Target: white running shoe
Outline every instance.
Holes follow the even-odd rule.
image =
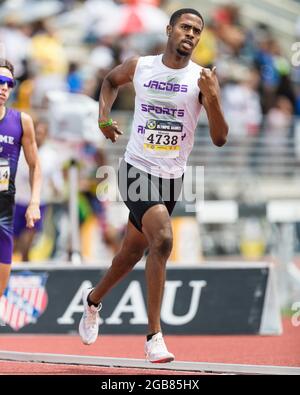
[[[173,361],[175,358],[173,354],[168,351],[166,346],[161,332],[159,332],[153,336],[150,340],[145,342],[145,352],[146,358],[149,362],[156,363],[164,363]]]
[[[83,343],[89,345],[95,342],[98,336],[98,333],[100,320],[98,312],[101,310],[102,306],[101,302],[97,308],[93,305],[89,306],[87,300],[87,298],[92,289],[84,289],[82,296],[84,308],[84,312],[79,325],[79,333]]]

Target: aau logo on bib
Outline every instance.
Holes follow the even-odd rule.
[[[38,318],[42,315],[46,308],[48,303],[48,296],[45,287],[48,275],[45,273],[38,274],[30,272],[23,272],[11,276],[9,283],[2,298],[0,300],[0,307],[2,322],[10,326],[13,330],[17,331],[28,324],[33,324],[37,322]]]
[[[147,122],[147,128],[150,129],[155,129],[157,124],[155,120],[150,120],[148,121]]]

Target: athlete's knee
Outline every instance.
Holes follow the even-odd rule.
[[[139,250],[135,250],[128,252],[127,251],[128,263],[131,266],[133,266],[140,261],[143,256],[144,252],[144,250],[137,249]]]
[[[143,256],[144,252],[144,249],[136,248],[138,249],[133,249],[123,248],[119,253],[114,259],[112,264],[125,266],[129,269],[135,266],[140,260]]]
[[[0,298],[4,293],[8,284],[11,267],[10,265],[0,263]]]
[[[2,282],[0,277],[0,298],[4,293],[7,285],[5,280],[2,280]]]
[[[170,255],[172,250],[173,244],[173,238],[171,229],[167,228],[161,230],[156,233],[150,246],[150,252],[158,254],[163,257],[164,257],[168,258]]]
[[[142,258],[144,254],[144,249],[138,249],[140,248],[132,250],[129,254],[129,260],[133,263],[138,263]]]

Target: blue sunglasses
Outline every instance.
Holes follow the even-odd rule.
[[[13,88],[15,86],[15,82],[14,79],[4,76],[0,75],[0,85],[4,85],[6,82],[9,88]]]

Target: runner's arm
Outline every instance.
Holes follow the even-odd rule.
[[[228,130],[228,126],[225,120],[221,106],[219,98],[215,97],[207,98],[203,96],[202,101],[204,107],[206,111],[208,119],[211,138],[214,144],[220,147],[226,143],[227,139]]]
[[[29,205],[26,213],[27,225],[29,227],[33,227],[35,222],[40,219],[39,205],[40,205],[41,177],[41,172],[40,163],[38,155],[38,150],[36,142],[35,137],[34,127],[32,119],[29,115],[25,113],[21,113],[21,119],[23,128],[23,132],[22,145],[26,161],[29,167],[29,173],[31,192],[31,197]]]
[[[99,100],[99,121],[104,122],[108,120],[111,109],[113,104],[116,99],[118,92],[119,87],[127,83],[132,82],[138,58],[139,57],[134,57],[127,60],[122,64],[117,66],[107,74],[103,81],[100,93]]]
[[[212,71],[208,69],[203,69],[201,73],[199,78],[198,83],[200,90],[200,99],[206,111],[208,119],[211,138],[214,144],[218,146],[222,146],[226,143],[227,139],[228,131],[228,126],[226,121],[224,115],[221,105],[220,94],[220,89],[216,74],[216,68],[214,67]]]

